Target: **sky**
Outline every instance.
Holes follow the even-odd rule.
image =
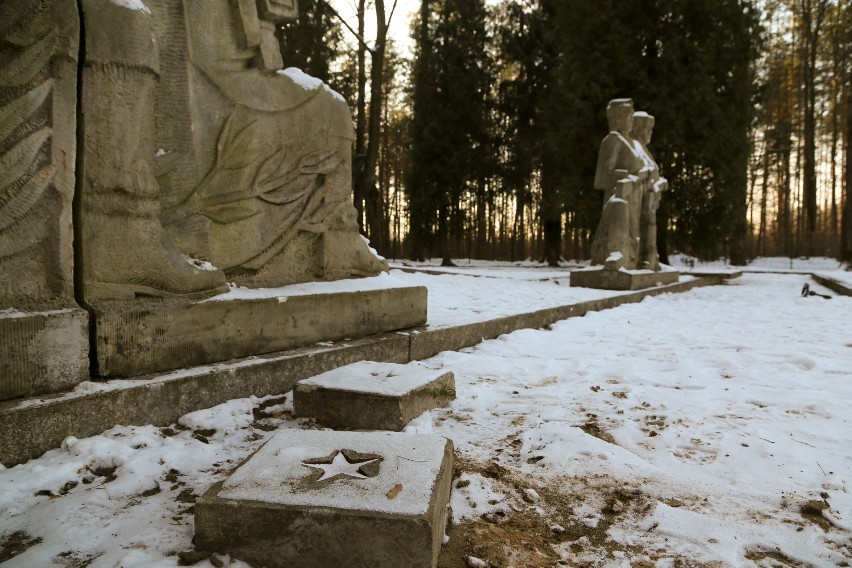
[[[398,0],[396,10],[391,21],[390,35],[395,41],[401,51],[409,51],[414,47],[409,34],[409,25],[412,15],[416,12],[419,5],[419,0]],[[349,24],[353,29],[357,29],[356,6],[357,0],[329,0],[330,3]],[[366,38],[369,44],[375,39],[375,23],[372,11],[368,14],[368,19],[366,23]],[[352,34],[347,31],[345,35],[347,41],[355,42]],[[386,9],[389,13],[393,0],[386,0]]]

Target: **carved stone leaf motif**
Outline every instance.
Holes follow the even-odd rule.
[[[19,47],[0,70],[0,88],[18,88],[37,81],[35,86],[13,100],[5,101],[0,108],[0,148],[6,148],[0,157],[0,257],[4,257],[21,251],[42,240],[44,219],[48,212],[34,209],[53,180],[55,168],[49,163],[37,170],[37,164],[41,151],[52,135],[51,127],[43,127],[17,139],[16,132],[41,118],[45,102],[53,91],[53,80],[47,79],[37,80],[44,72],[55,50],[58,32],[54,23],[47,17],[49,3],[44,1],[22,0],[4,0],[0,6],[0,26],[5,41]]]
[[[0,35],[10,42],[20,46],[32,44],[32,38],[44,37],[52,29],[53,25],[49,18],[44,17],[45,12],[51,0],[3,0],[0,4]]]
[[[22,140],[0,158],[0,191],[7,189],[26,175],[44,143],[51,136],[51,130],[47,128],[42,128]],[[6,201],[1,196],[0,202]]]
[[[32,81],[48,62],[54,51],[56,43],[56,34],[55,29],[39,41],[25,49],[20,55],[7,64],[0,76],[0,87],[7,87],[20,86]]]
[[[34,115],[44,102],[51,91],[53,84],[52,80],[48,80],[37,87],[29,91],[17,99],[0,108],[0,140],[4,140],[20,126]]]
[[[17,191],[0,197],[2,209],[0,209],[0,231],[7,228],[13,223],[27,214],[41,197],[53,179],[54,167],[50,165],[41,170]]]

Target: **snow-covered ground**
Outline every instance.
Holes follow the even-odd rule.
[[[725,285],[662,296],[555,324],[551,329],[519,331],[459,352],[446,352],[426,361],[429,366],[455,371],[459,398],[448,407],[426,413],[409,425],[407,432],[445,435],[455,441],[461,472],[452,494],[453,523],[439,566],[489,565],[505,567],[570,566],[850,566],[852,553],[852,298],[838,296],[812,282],[811,289],[834,296],[830,300],[799,295],[806,275],[748,274]],[[192,551],[192,505],[196,498],[280,428],[317,428],[312,421],[291,419],[291,396],[238,400],[187,415],[169,428],[118,426],[92,439],[67,439],[63,446],[25,464],[0,471],[0,561],[11,567],[154,567],[179,565],[179,553]],[[530,311],[556,295],[562,303],[600,292],[571,289],[557,276],[542,280],[492,269],[486,277],[392,273],[393,279],[430,287],[430,321],[441,326],[515,312],[526,305],[523,291],[528,289]],[[183,561],[198,567],[247,565],[226,557],[197,558],[184,554]]]

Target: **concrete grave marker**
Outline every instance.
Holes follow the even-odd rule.
[[[292,430],[277,434],[227,479],[214,485],[195,505],[196,548],[227,553],[255,565],[273,568],[297,566],[326,567],[435,567],[444,534],[453,467],[453,443],[443,437],[379,432],[344,432]]]
[[[365,361],[348,365],[299,382],[294,389],[294,412],[296,416],[308,416],[316,418],[325,425],[337,428],[401,431],[411,419],[430,409],[445,405],[455,398],[455,380],[452,372],[431,369],[415,363],[405,365]]]

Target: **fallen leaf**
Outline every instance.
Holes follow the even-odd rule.
[[[401,484],[397,484],[391,488],[387,493],[386,495],[388,499],[392,499],[396,498],[398,494],[402,491],[403,487],[403,485]]]

